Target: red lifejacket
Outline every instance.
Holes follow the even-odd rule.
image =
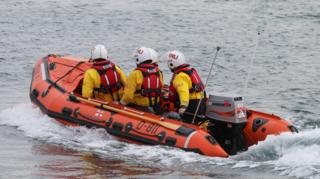
[[[116,70],[116,65],[111,62],[107,60],[101,60],[103,61],[96,62],[93,64],[93,68],[97,70],[100,75],[101,83],[100,88],[94,90],[98,90],[99,92],[108,93],[112,93],[119,90],[123,86],[120,80],[120,76],[118,72]]]
[[[143,81],[141,86],[141,90],[137,90],[136,93],[140,93],[143,96],[152,97],[156,97],[160,96],[162,87],[163,85],[160,79],[161,71],[158,67],[158,65],[156,64],[141,64],[135,69],[141,71],[143,75]]]
[[[170,84],[169,88],[170,94],[169,92],[169,97],[171,101],[176,101],[180,99],[176,90],[173,86],[173,81],[176,75],[177,75],[181,72],[183,72],[187,74],[190,77],[192,84],[191,88],[189,90],[190,93],[196,92],[200,92],[204,90],[204,86],[202,82],[200,77],[195,69],[188,67],[191,65],[187,64],[183,64],[185,65],[182,65],[173,70],[173,75]]]

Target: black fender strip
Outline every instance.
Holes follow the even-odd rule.
[[[182,126],[177,129],[176,130],[176,134],[181,135],[187,137],[193,132],[196,130],[182,125],[180,125]]]
[[[103,128],[101,125],[97,125],[97,124],[86,121],[80,120],[76,118],[70,117],[72,116],[67,116],[63,114],[51,111],[46,108],[32,93],[30,93],[30,97],[31,101],[37,105],[40,109],[50,117],[67,121],[73,123],[88,127],[89,128],[95,127],[98,128]],[[147,139],[140,136],[135,135],[117,130],[112,128],[112,125],[109,125],[109,127],[105,127],[105,129],[109,134],[122,138],[127,139],[138,142],[142,144],[151,145],[169,145],[167,144],[159,142],[161,141]],[[194,149],[186,148],[179,148],[185,151],[189,151],[201,154],[203,154],[199,148],[192,148]]]
[[[67,121],[68,122],[77,124],[85,126],[89,128],[94,127],[99,128],[103,128],[103,126],[93,123],[86,121],[81,120],[76,118],[59,113],[48,110],[32,93],[30,93],[30,97],[31,101],[37,105],[40,109],[50,117]],[[105,127],[105,130],[112,135],[113,135],[135,141],[139,142],[143,144],[154,145],[160,145],[161,143],[157,141],[152,140],[140,137],[141,136],[133,135],[128,133],[122,132],[118,130],[112,128],[112,125],[108,126],[110,127]]]

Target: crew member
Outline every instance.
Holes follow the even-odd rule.
[[[171,51],[166,54],[165,57],[167,61],[167,64],[169,68],[173,73],[169,88],[170,92],[169,96],[171,101],[174,102],[175,107],[180,115],[184,122],[191,123],[194,115],[196,111],[197,106],[201,98],[205,98],[204,86],[202,82],[200,77],[195,69],[190,67],[190,66],[186,61],[184,54],[179,51]],[[205,101],[207,100],[202,99],[199,109],[197,113],[196,123],[200,122],[201,118],[198,116],[204,116],[206,111],[206,106]]]
[[[139,47],[134,53],[134,60],[137,64],[137,68],[130,73],[127,80],[127,84],[124,90],[124,94],[121,100],[121,104],[126,105],[132,103],[136,105],[141,106],[145,109],[147,108],[150,112],[157,112],[159,109],[159,103],[160,99],[161,89],[163,85],[163,78],[161,70],[158,67],[157,61],[158,59],[158,53],[154,50],[150,48],[144,47]]]
[[[83,81],[82,92],[82,96],[88,98],[94,97],[95,98],[101,99],[108,102],[113,101],[119,101],[123,94],[123,89],[126,84],[126,77],[123,71],[116,65],[108,59],[108,53],[104,45],[96,45],[93,49],[91,53],[91,57],[90,61],[92,61],[92,67],[85,72]]]

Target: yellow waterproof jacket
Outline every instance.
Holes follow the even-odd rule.
[[[172,83],[173,88],[177,91],[179,98],[180,102],[180,106],[186,106],[186,108],[189,104],[189,100],[194,99],[199,99],[204,97],[204,96],[203,92],[194,92],[190,93],[189,91],[192,87],[192,83],[191,79],[188,74],[184,73],[185,72],[181,72],[176,75],[175,75],[173,80]]]
[[[127,79],[127,84],[124,90],[124,94],[121,100],[122,102],[126,104],[130,103],[130,102],[140,106],[144,106],[146,107],[150,105],[148,97],[143,96],[139,93],[136,93],[137,90],[141,90],[141,86],[143,82],[143,75],[141,71],[139,70],[133,70],[129,75]],[[161,72],[160,74],[160,81],[162,85],[163,83],[163,77]],[[152,102],[154,105],[155,99],[155,97],[152,97]],[[160,100],[158,97],[157,101],[159,102]]]
[[[110,93],[105,94],[105,93],[94,90],[100,88],[101,80],[101,79],[100,75],[96,69],[92,68],[90,68],[85,72],[83,81],[82,92],[82,96],[88,98],[94,97],[100,99],[101,99],[107,102],[113,101],[113,99],[116,100],[120,100],[123,94],[123,88],[122,88],[117,91],[113,92],[113,98]],[[123,86],[127,85],[126,84],[126,76],[124,72],[117,66],[115,66],[116,70],[120,77],[120,80]]]

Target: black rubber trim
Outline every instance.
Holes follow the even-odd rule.
[[[187,137],[193,132],[196,130],[182,125],[177,129],[176,128],[176,133],[177,135],[181,135]]]
[[[299,131],[295,126],[291,125],[288,126],[288,127],[291,132],[294,133],[299,133]]]
[[[175,146],[176,142],[176,138],[172,137],[167,137],[165,141],[165,145],[166,144],[170,146]]]
[[[46,89],[42,92],[41,97],[43,97],[47,96],[48,92],[49,92],[49,88]]]
[[[69,101],[76,102],[74,103],[79,103],[80,102],[75,95],[69,95]]]
[[[72,114],[73,110],[71,108],[67,107],[63,107],[62,112],[62,114],[69,116]]]
[[[166,133],[167,132],[163,131],[159,133],[158,134],[157,136],[160,142],[165,138],[166,134]]]
[[[125,132],[128,133],[132,130],[132,126],[133,126],[132,122],[128,122],[125,126]]]
[[[56,68],[56,64],[57,63],[53,62],[49,64],[49,70],[54,70]]]
[[[218,143],[213,136],[208,135],[206,138],[212,145],[217,145]]]
[[[39,95],[39,91],[37,89],[33,89],[32,92],[32,94],[36,97],[40,96]]]
[[[122,130],[124,126],[123,124],[118,122],[114,122],[112,125],[112,128],[116,130],[122,131]]]
[[[108,119],[105,123],[106,127],[108,127],[112,124],[113,120],[111,116],[109,119],[109,121]]]
[[[253,120],[252,127],[252,131],[255,132],[262,126],[268,122],[268,120],[266,119],[260,118],[256,118]]]

